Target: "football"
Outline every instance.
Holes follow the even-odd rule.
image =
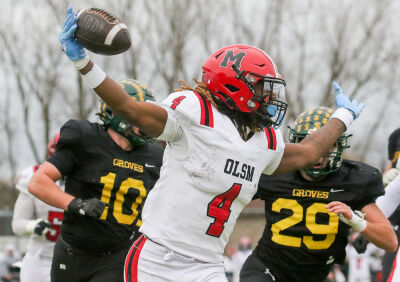
[[[84,10],[78,11],[77,18],[77,28],[75,32],[75,38],[87,49],[97,54],[106,55],[114,55],[122,53],[129,49],[131,45],[131,38],[127,26],[118,18],[106,11],[96,8],[89,8]]]

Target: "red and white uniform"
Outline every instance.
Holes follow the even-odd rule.
[[[386,217],[390,217],[394,212],[400,204],[400,174],[395,179],[388,184],[385,189],[385,195],[378,198],[376,202],[378,206]],[[400,253],[398,249],[396,256],[395,260],[394,260],[391,273],[387,281],[389,282],[396,281],[400,281]]]
[[[26,235],[30,235],[27,247],[27,252],[24,258],[21,273],[21,282],[34,281],[38,282],[45,281],[50,281],[50,270],[53,253],[54,244],[60,232],[60,228],[63,215],[63,210],[50,206],[36,198],[28,192],[28,184],[35,171],[39,168],[37,166],[24,169],[18,177],[16,187],[20,192],[15,205],[12,222],[12,228],[15,234],[22,236]],[[30,234],[27,233],[27,227],[28,223],[39,218],[49,221],[51,225],[50,229],[44,236],[40,236],[34,233]],[[56,183],[63,189],[64,189],[62,180]]]
[[[158,139],[167,141],[160,178],[146,200],[142,215],[143,224],[140,230],[148,239],[176,253],[200,262],[222,265],[223,272],[223,252],[240,212],[251,200],[256,191],[261,173],[272,174],[280,163],[284,149],[284,143],[281,133],[271,128],[254,134],[247,142],[242,139],[232,121],[207,102],[205,98],[192,91],[184,91],[171,94],[161,104],[168,112],[168,119],[163,133]],[[140,273],[141,253],[139,259],[139,282],[141,277]],[[202,281],[192,278],[186,281]],[[146,249],[146,242],[142,249]]]
[[[353,246],[349,244],[346,248],[346,252],[349,265],[348,278],[348,282],[356,282],[371,281],[371,270],[376,271],[380,271],[380,262],[381,262],[380,258],[375,257],[376,254],[378,257],[382,257],[385,252],[381,249],[377,248],[374,244],[368,244],[365,253],[360,254],[355,250]]]

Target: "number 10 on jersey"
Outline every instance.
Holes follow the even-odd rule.
[[[143,201],[147,193],[142,180],[128,178],[122,182],[116,193],[113,209],[113,215],[117,222],[121,224],[125,224],[130,225],[134,222],[138,215],[138,207]],[[114,187],[116,175],[117,174],[109,172],[106,176],[100,178],[100,183],[104,184],[101,197],[101,201],[105,203],[109,203],[111,198],[111,194]],[[122,208],[123,204],[125,200],[125,195],[128,193],[129,189],[134,189],[139,191],[139,195],[137,196],[135,202],[132,203],[131,208],[131,214],[124,214]],[[106,220],[108,212],[108,207],[106,207],[101,215],[100,219]],[[141,223],[136,223],[140,227]]]

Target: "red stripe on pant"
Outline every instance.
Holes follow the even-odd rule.
[[[397,258],[397,254],[396,256],[392,266],[392,271],[387,281],[388,282],[392,282],[393,280],[392,281],[394,274],[394,273],[396,270]]]
[[[137,282],[137,268],[139,257],[141,251],[143,246],[147,239],[142,235],[136,240],[130,249],[127,256],[125,261],[124,272],[125,272],[124,277],[125,282]]]

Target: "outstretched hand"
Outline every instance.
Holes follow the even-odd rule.
[[[343,93],[343,91],[341,87],[337,82],[333,82],[333,84],[332,85],[336,94],[336,100],[335,98],[337,108],[344,108],[352,112],[353,113],[353,117],[354,119],[358,118],[358,117],[362,111],[364,109],[365,105],[364,103],[358,103],[356,99],[355,99],[351,101],[349,97]]]
[[[72,61],[77,61],[83,59],[86,55],[84,47],[80,44],[74,36],[74,34],[77,28],[77,14],[73,11],[72,6],[69,6],[68,11],[67,9],[66,19],[59,35],[59,39],[61,44],[61,49],[68,57]]]

